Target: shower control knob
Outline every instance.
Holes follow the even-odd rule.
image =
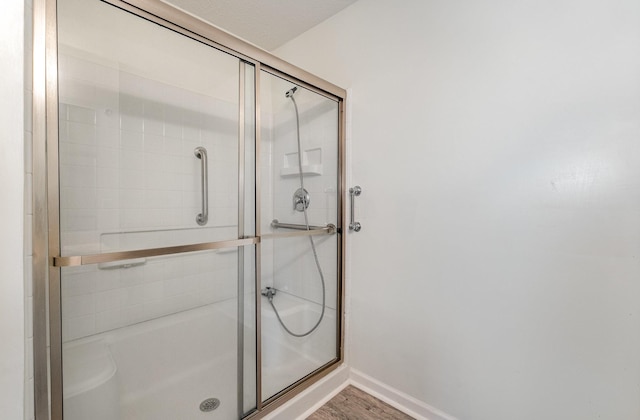
[[[358,232],[361,230],[361,226],[362,227],[360,222],[354,222],[349,224],[349,229],[355,231],[353,232]]]

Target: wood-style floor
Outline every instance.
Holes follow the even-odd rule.
[[[376,398],[353,386],[349,385],[337,395],[306,419],[309,420],[332,420],[336,419],[345,420],[357,420],[361,419],[384,420],[409,420],[413,418],[396,409]]]

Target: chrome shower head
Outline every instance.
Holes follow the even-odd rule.
[[[285,95],[288,98],[292,97],[295,92],[297,91],[297,87],[294,86],[294,87],[286,92]]]

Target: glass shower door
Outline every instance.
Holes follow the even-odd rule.
[[[238,418],[256,407],[255,360],[255,282],[254,137],[253,67],[235,57],[97,0],[58,0],[59,134],[60,277],[64,419],[124,419],[195,418],[205,412],[218,419]]]
[[[261,399],[268,402],[299,381],[339,358],[340,331],[339,274],[340,236],[337,231],[338,222],[339,190],[339,103],[334,100],[262,70],[260,95],[261,129],[261,266],[262,388]]]

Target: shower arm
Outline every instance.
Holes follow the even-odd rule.
[[[196,157],[201,160],[201,177],[202,199],[202,212],[196,216],[196,221],[198,225],[203,226],[207,224],[208,220],[208,167],[207,152],[205,148],[200,146],[193,151]]]

